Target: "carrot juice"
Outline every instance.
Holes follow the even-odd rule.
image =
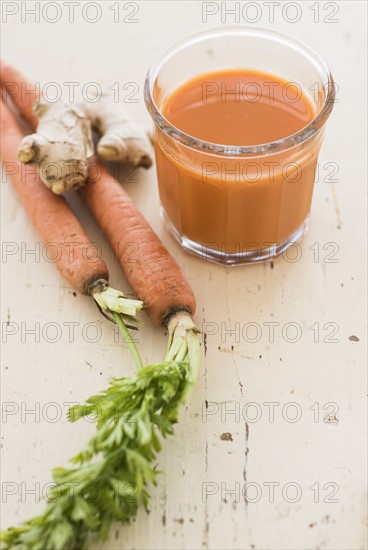
[[[186,80],[165,94],[157,81],[153,87],[151,94],[160,100],[160,119],[155,127],[154,146],[162,213],[167,226],[184,248],[205,258],[222,263],[234,264],[267,259],[285,250],[306,231],[311,204],[317,159],[323,136],[323,128],[313,129],[321,98],[314,102],[302,83],[265,71],[252,68],[225,67],[200,74]]]

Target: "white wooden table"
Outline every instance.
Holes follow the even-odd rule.
[[[209,264],[183,253],[160,222],[155,170],[143,171],[125,187],[188,276],[198,300],[196,322],[208,333],[199,380],[173,438],[165,443],[158,467],[164,470],[157,488],[153,488],[149,514],[142,510],[132,527],[117,525],[103,549],[307,549],[357,550],[365,547],[365,317],[365,195],[366,191],[365,64],[366,2],[318,2],[302,2],[276,3],[272,22],[268,3],[240,2],[240,24],[256,24],[292,34],[316,49],[329,65],[339,87],[338,102],[328,123],[315,190],[310,232],[302,241],[297,262],[293,253],[270,264],[230,269]],[[2,312],[3,332],[2,395],[4,408],[2,438],[3,499],[3,528],[39,513],[44,504],[36,502],[49,481],[51,467],[66,464],[94,428],[86,422],[68,425],[65,414],[69,402],[79,402],[106,386],[111,377],[131,374],[133,368],[127,351],[87,297],[75,296],[52,264],[44,260],[38,239],[11,186],[2,178],[2,240],[14,244],[13,253],[2,258]],[[3,2],[2,55],[34,80],[44,83],[80,82],[80,86],[95,80],[108,87],[119,81],[124,98],[138,86],[137,103],[128,104],[131,113],[148,122],[141,92],[145,74],[155,55],[188,33],[219,25],[234,2],[205,5],[200,2],[142,2],[134,3],[100,2],[101,20],[91,23],[99,15],[94,6],[76,5],[74,22],[68,22],[68,3],[42,2],[39,23],[27,11],[35,2]],[[129,290],[119,267],[88,212],[78,200],[71,201],[92,239],[101,244],[110,269],[112,286]],[[167,337],[147,319],[138,337],[144,360],[152,362],[162,358]],[[226,24],[234,24],[234,16],[227,15]]]

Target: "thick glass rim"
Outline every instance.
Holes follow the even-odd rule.
[[[317,132],[326,122],[333,108],[335,93],[335,87],[332,75],[323,59],[311,48],[302,42],[286,34],[259,27],[239,26],[228,26],[223,28],[215,28],[189,35],[161,53],[152,64],[146,76],[144,88],[144,97],[147,108],[155,124],[167,135],[186,146],[200,151],[216,153],[226,156],[240,156],[269,155],[287,150],[305,141]],[[165,63],[179,51],[191,44],[199,43],[207,38],[226,35],[245,35],[250,36],[267,37],[287,45],[308,59],[317,69],[327,83],[326,94],[322,105],[313,120],[297,132],[275,141],[262,144],[246,146],[228,145],[220,144],[202,140],[184,132],[169,122],[163,115],[154,100],[152,92],[156,77]]]

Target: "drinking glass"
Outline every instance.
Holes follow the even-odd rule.
[[[154,144],[162,217],[167,228],[185,250],[217,263],[232,265],[268,260],[282,253],[307,232],[318,156],[323,138],[325,124],[333,108],[335,92],[333,78],[324,61],[309,47],[290,37],[270,30],[251,27],[225,27],[220,29],[213,29],[190,36],[164,52],[149,69],[145,84],[145,102],[154,122]],[[297,132],[272,142],[247,146],[213,143],[199,139],[182,131],[169,122],[163,114],[163,107],[168,97],[181,85],[200,75],[230,69],[245,69],[274,75],[289,83],[284,93],[290,97],[298,89],[313,106],[313,120]]]

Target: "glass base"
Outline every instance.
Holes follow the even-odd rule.
[[[222,243],[222,246],[215,248],[210,247],[215,243],[201,244],[193,241],[184,235],[180,235],[176,228],[172,224],[163,208],[161,207],[160,213],[166,228],[170,232],[185,251],[201,258],[204,262],[208,261],[223,265],[232,266],[269,261],[283,253],[298,242],[307,232],[309,228],[309,222],[310,216],[308,215],[301,226],[287,239],[280,243],[272,245],[266,248],[257,249],[254,243],[251,250],[242,251],[239,243],[239,250],[231,251],[226,250],[226,243]]]

